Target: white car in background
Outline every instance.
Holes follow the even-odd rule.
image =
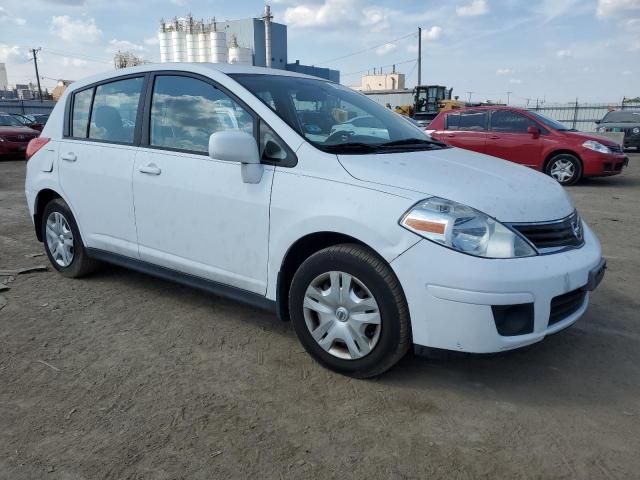
[[[40,137],[29,142],[25,191],[36,234],[54,268],[67,278],[86,275],[102,260],[190,285],[276,312],[284,320],[290,320],[303,346],[320,364],[353,377],[370,377],[388,370],[414,345],[469,352],[498,352],[531,344],[574,323],[587,309],[589,294],[602,279],[605,264],[597,238],[580,217],[566,191],[551,178],[519,165],[437,143],[411,124],[361,94],[332,82],[284,71],[234,65],[175,63],[140,66],[73,82],[58,101]]]
[[[352,118],[345,122],[334,125],[331,129],[330,134],[336,134],[339,132],[344,132],[350,136],[361,136],[361,135],[389,140],[389,134],[388,130],[382,122],[375,117],[368,115],[363,115]]]

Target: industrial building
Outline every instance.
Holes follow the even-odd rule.
[[[0,90],[5,91],[3,90],[8,90],[9,85],[8,81],[6,65],[4,63],[0,63]]]
[[[161,20],[158,34],[161,62],[196,62],[229,63],[250,65],[294,71],[304,73],[339,82],[339,71],[300,64],[298,60],[294,63],[287,63],[287,26],[273,21],[268,4],[262,17],[236,20],[216,21],[215,18],[209,21],[194,19],[192,15],[181,18],[174,18],[169,22]]]

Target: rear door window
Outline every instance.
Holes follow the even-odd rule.
[[[74,95],[72,113],[72,127],[71,136],[78,138],[87,138],[87,133],[92,99],[94,89],[90,88],[76,93]]]
[[[143,77],[137,77],[111,82],[97,86],[92,108],[89,132],[89,138],[103,141],[133,144],[138,109],[142,88],[144,81]]]
[[[467,111],[459,113],[459,121],[458,125],[457,130],[464,131],[486,131],[487,127],[487,111]]]
[[[527,133],[529,126],[537,126],[536,123],[531,120],[527,117],[516,112],[507,110],[497,110],[492,112],[491,121],[491,130],[496,132],[511,133]]]

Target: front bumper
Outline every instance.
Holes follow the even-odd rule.
[[[625,148],[636,147],[640,147],[640,134],[630,134],[632,135],[627,134],[624,139],[623,144]]]
[[[29,142],[20,142],[4,141],[0,143],[0,155],[11,155],[20,156],[24,157],[28,143]]]
[[[599,278],[594,278],[602,261],[601,250],[598,240],[585,224],[585,243],[583,247],[555,254],[516,259],[485,259],[467,255],[447,249],[424,239],[390,263],[403,287],[410,310],[414,345],[476,353],[489,353],[513,349],[531,344],[574,323],[587,309],[589,297],[586,287],[597,285]],[[494,311],[499,306],[532,305],[532,333],[505,336],[499,334]],[[577,303],[568,315],[554,318],[552,314],[552,302],[571,292],[583,292]]]
[[[583,175],[586,176],[608,176],[620,174],[624,167],[628,166],[628,157],[622,153],[604,154],[585,149],[581,156],[584,168]]]

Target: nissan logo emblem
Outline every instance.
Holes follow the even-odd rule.
[[[576,218],[572,220],[571,225],[572,231],[574,235],[577,239],[581,241],[582,239],[583,234],[580,219]]]

